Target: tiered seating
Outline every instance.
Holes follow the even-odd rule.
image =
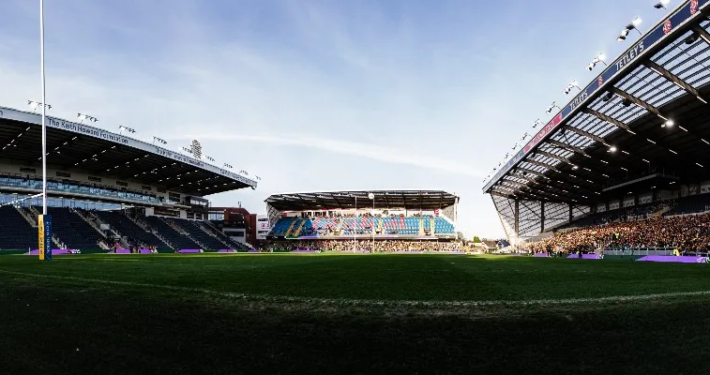
[[[99,232],[75,213],[68,208],[49,207],[48,212],[52,217],[53,232],[55,236],[69,248],[82,250],[99,249],[98,242],[106,239]]]
[[[455,234],[455,232],[454,225],[444,218],[440,217],[436,217],[435,220],[435,227],[434,225],[435,234]]]
[[[149,225],[156,230],[176,249],[200,249],[201,247],[190,238],[180,233],[175,229],[160,218],[154,216],[150,216],[145,218]]]
[[[127,237],[129,242],[140,244],[144,246],[155,246],[159,250],[170,250],[169,246],[152,233],[148,232],[122,213],[118,211],[97,211],[93,213],[100,218],[100,220],[109,225],[124,237]]]
[[[275,236],[285,236],[287,232],[296,219],[296,218],[289,217],[287,218],[281,218],[274,226],[274,227],[271,232],[270,235]]]
[[[205,232],[194,224],[193,222],[187,220],[177,219],[164,219],[169,223],[180,228],[189,234],[194,240],[203,245],[196,248],[201,248],[213,250],[218,250],[226,248],[226,245],[214,237]]]
[[[199,222],[195,222],[196,225],[200,226],[205,229],[214,234],[223,241],[230,245],[230,248],[239,251],[248,251],[252,249],[252,248],[240,242],[232,240],[229,236],[220,231],[207,223]]]
[[[703,194],[699,195],[695,195],[681,198],[677,201],[677,205],[671,210],[664,215],[667,216],[693,214],[700,213],[710,211],[710,194]]]
[[[420,219],[413,217],[387,217],[383,219],[383,226],[384,234],[394,234],[410,236],[417,235],[419,234],[419,223]]]
[[[420,236],[420,226],[431,235],[455,235],[454,225],[443,217],[424,216],[419,217],[387,216],[385,217],[323,217],[303,219],[299,218],[282,218],[277,222],[272,230],[271,235],[276,236],[285,236],[290,228],[292,229],[289,235],[308,236],[329,236],[338,235],[344,237],[350,237],[356,235],[372,235],[374,229],[380,235]],[[300,226],[300,232],[297,231]]]
[[[5,250],[14,249],[18,250],[30,248],[35,249],[38,245],[38,234],[37,229],[32,227],[22,215],[12,206],[0,207],[0,248]]]
[[[356,217],[354,218],[344,218],[342,229],[342,233],[346,236],[350,236],[355,234],[362,235],[372,235],[373,230],[376,228],[378,218],[366,217]]]

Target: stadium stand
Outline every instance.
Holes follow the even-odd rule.
[[[269,249],[276,251],[352,251],[383,252],[450,251],[463,249],[454,225],[459,197],[442,191],[342,191],[272,195],[266,200],[270,221],[274,224],[268,236],[271,242]],[[359,241],[357,237],[371,239],[370,241]]]
[[[192,221],[177,219],[165,219],[166,222],[175,228],[178,228],[185,232],[194,242],[201,245],[197,248],[215,250],[228,249],[230,245],[225,243],[216,237],[209,234],[199,227]]]
[[[231,249],[244,252],[254,249],[252,247],[237,241],[232,240],[231,238],[213,226],[207,221],[203,222],[195,221],[194,224],[203,230],[215,236],[224,243],[228,245],[227,249]]]
[[[710,206],[704,195],[710,192],[710,106],[710,71],[704,65],[710,57],[710,44],[707,39],[710,23],[706,11],[699,11],[697,0],[681,4],[614,60],[605,65],[589,65],[597,75],[564,105],[549,107],[550,119],[535,121],[533,135],[525,134],[513,149],[484,181],[483,192],[490,195],[509,242],[514,246],[520,246],[556,229],[618,224],[633,225],[629,220],[655,220],[662,215],[666,217],[705,212]]]
[[[0,249],[22,249],[35,248],[37,245],[37,228],[32,226],[22,214],[15,207],[9,206],[0,207]]]
[[[121,236],[127,238],[128,245],[136,245],[141,248],[154,246],[159,250],[170,250],[170,247],[154,234],[146,230],[137,224],[122,212],[118,211],[95,211],[91,213],[95,215],[104,223],[110,225],[111,229]]]
[[[702,213],[710,211],[710,194],[704,194],[700,195],[695,195],[681,198],[677,202],[673,208],[664,215],[666,216],[682,215]]]
[[[101,234],[94,228],[87,223],[69,208],[53,207],[49,207],[48,212],[53,218],[53,233],[67,248],[83,250],[93,250],[101,248],[100,242],[107,249],[105,236]]]
[[[139,252],[141,248],[149,247],[164,251],[188,248],[250,248],[245,245],[233,246],[220,231],[203,222],[210,217],[210,202],[203,196],[246,188],[256,189],[258,183],[243,173],[237,174],[216,165],[214,159],[203,160],[202,148],[197,140],[192,143],[193,153],[188,156],[168,149],[157,137],[152,144],[123,134],[118,134],[93,126],[53,117],[47,119],[46,139],[48,152],[46,175],[48,214],[52,215],[53,240],[56,247],[96,251]],[[38,247],[37,217],[40,213],[43,171],[39,166],[36,152],[42,142],[41,117],[36,113],[3,107],[0,111],[0,138],[6,142],[0,162],[0,249],[21,250]],[[235,224],[223,219],[218,227],[233,229]],[[185,221],[174,221],[170,218],[180,218]],[[240,229],[245,240],[243,224]],[[141,223],[152,223],[148,228]],[[120,210],[130,211],[130,216]],[[172,225],[168,225],[164,220],[170,220]],[[108,230],[101,224],[108,224]]]
[[[613,223],[582,228],[564,232],[559,232],[547,239],[539,242],[523,246],[537,253],[551,252],[572,253],[579,251],[586,252],[594,252],[602,250],[623,249],[678,249],[680,253],[693,252],[710,252],[710,214],[667,217],[656,217],[645,220]]]
[[[175,226],[171,225],[162,218],[154,216],[150,216],[145,219],[151,229],[157,230],[170,245],[173,248],[178,250],[183,249],[202,249],[202,247],[192,239],[188,237],[187,233]]]

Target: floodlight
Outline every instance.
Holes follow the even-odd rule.
[[[77,116],[81,124],[85,120],[93,122],[97,122],[98,120],[98,119],[92,116],[86,115],[87,114],[78,113]]]
[[[669,127],[669,128],[674,126],[675,124],[675,122],[673,120],[669,119],[661,126],[664,128]]]
[[[574,88],[576,88],[581,91],[581,89],[578,84],[578,82],[577,80],[573,80],[566,88],[564,92],[565,94],[569,94],[572,90]]]
[[[621,32],[617,40],[620,42],[626,40],[630,31],[632,30],[636,30],[641,36],[641,32],[638,30],[638,26],[642,23],[642,19],[639,17],[635,17]]]
[[[625,40],[626,40],[627,37],[629,33],[629,30],[627,29],[623,29],[617,39],[617,41],[621,42]]]
[[[605,61],[606,57],[604,53],[602,52],[597,55],[590,63],[587,68],[591,72],[597,64],[601,63],[607,66],[606,62]]]
[[[617,151],[617,147],[615,146],[610,146],[609,148],[609,152],[614,153]]]
[[[535,121],[533,125],[533,128],[535,128],[539,125],[542,125],[543,124],[541,120],[539,119],[535,120]]]
[[[39,108],[43,106],[43,103],[35,101],[29,100],[28,101],[28,105],[31,109],[32,107],[33,112],[37,110]],[[52,107],[52,106],[48,104],[44,104],[44,107],[47,109],[51,109]]]
[[[153,145],[156,142],[160,143],[164,145],[167,144],[167,140],[166,142],[164,139],[154,136],[153,137]]]
[[[550,114],[553,110],[555,108],[560,109],[557,105],[555,101],[553,101],[546,111],[546,113]]]
[[[136,130],[132,128],[120,125],[119,128],[119,134],[122,134],[123,131],[125,131],[129,133],[136,133]]]

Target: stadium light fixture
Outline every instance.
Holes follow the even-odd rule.
[[[660,127],[665,128],[667,127],[670,128],[674,126],[675,126],[675,122],[672,119],[668,119],[670,120],[665,121],[663,125]]]
[[[614,153],[618,151],[616,150],[618,150],[616,146],[610,146],[608,151],[611,153]]]
[[[86,115],[87,114],[78,113],[77,115],[77,119],[78,117],[80,125],[84,121],[98,122],[98,119],[92,116]]]
[[[653,6],[655,7],[653,8],[660,9],[667,9],[667,6],[670,2],[670,0],[661,0]]]
[[[543,125],[543,123],[540,119],[536,119],[532,127],[535,128],[540,125]]]
[[[213,158],[209,156],[205,156],[208,161],[215,162],[215,158],[214,160]]]
[[[43,103],[30,100],[28,100],[28,105],[33,111],[34,112],[39,108],[43,106]],[[50,109],[53,107],[52,106],[48,104],[44,104],[44,108],[46,109]]]
[[[119,134],[122,134],[123,131],[125,131],[132,134],[136,133],[136,130],[132,128],[121,125],[119,127]]]
[[[157,142],[161,144],[166,145],[167,143],[168,142],[163,139],[155,136],[153,136],[153,146]]]
[[[190,154],[194,153],[193,152],[192,150],[188,148],[183,146],[182,149],[182,151],[186,152]]]
[[[618,38],[617,37],[617,41],[621,42],[625,40],[628,36],[631,30],[635,30],[641,35],[642,35],[638,27],[642,22],[642,19],[639,17],[635,17],[621,32]]]
[[[553,110],[555,108],[557,108],[559,110],[560,108],[556,103],[554,100],[548,108],[547,107],[546,113],[550,114]]]
[[[567,95],[571,92],[573,88],[577,88],[580,92],[581,90],[581,89],[578,84],[578,82],[577,80],[573,80],[566,88],[564,92]]]
[[[233,169],[233,166],[227,163],[224,163],[223,166],[224,167],[231,169]]]
[[[587,68],[591,72],[597,64],[601,63],[607,66],[607,64],[605,61],[606,57],[604,53],[602,52],[597,55],[590,63]]]

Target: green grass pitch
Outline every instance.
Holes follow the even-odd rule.
[[[641,263],[628,260],[600,261],[489,256],[411,255],[301,255],[281,254],[199,255],[106,255],[62,256],[44,264],[29,256],[0,256],[0,373],[203,374],[280,373],[491,373],[502,374],[605,373],[643,374],[662,373],[710,373],[710,365],[703,355],[710,343],[710,265]]]

